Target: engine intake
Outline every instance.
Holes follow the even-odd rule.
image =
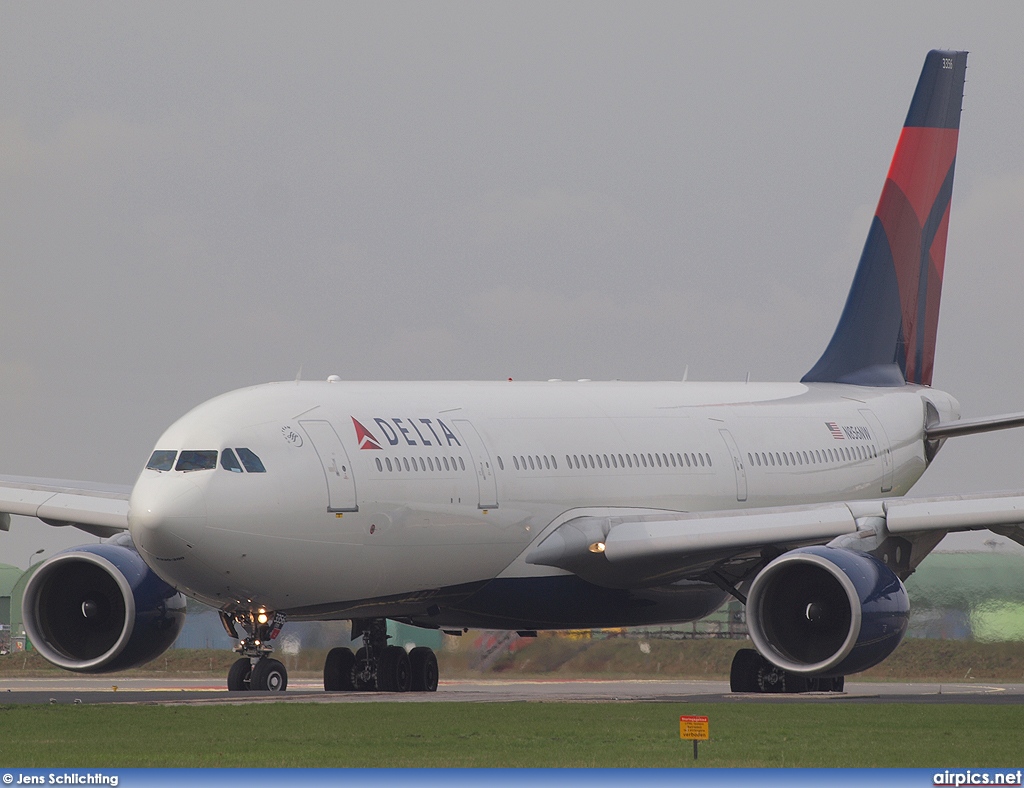
[[[909,599],[901,581],[885,564],[871,555],[838,548],[816,546],[793,550],[772,561],[753,581],[747,600],[747,622],[750,635],[759,652],[772,663],[789,672],[822,676],[840,676],[865,670],[884,660],[901,642],[909,623]]]
[[[170,647],[184,626],[186,599],[153,573],[135,550],[111,543],[66,550],[41,564],[26,585],[23,601],[23,619],[26,632],[36,650],[49,661],[68,670],[89,673],[100,673],[126,669],[149,662]]]

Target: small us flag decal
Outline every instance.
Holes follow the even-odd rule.
[[[844,440],[844,435],[842,431],[838,425],[834,422],[826,422],[826,425],[830,431],[834,439],[839,440]]]

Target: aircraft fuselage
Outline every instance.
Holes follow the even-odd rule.
[[[706,615],[726,598],[718,588],[694,582],[623,594],[596,588],[563,570],[526,564],[524,554],[558,525],[581,514],[662,510],[693,512],[902,496],[927,468],[923,436],[928,400],[944,420],[958,418],[959,404],[942,392],[923,387],[877,388],[824,384],[561,382],[377,383],[305,382],[268,384],[225,394],[197,407],[165,431],[156,450],[218,452],[216,467],[199,470],[143,470],[135,486],[128,515],[134,542],[153,571],[184,592],[221,608],[257,603],[298,618],[350,618],[356,615],[434,617],[440,625],[484,625],[532,628],[692,620]],[[223,449],[254,451],[267,471],[260,474],[225,469]],[[503,600],[492,617],[489,596]],[[487,585],[501,586],[502,594],[489,594]]]

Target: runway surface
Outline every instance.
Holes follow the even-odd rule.
[[[228,693],[222,683],[209,679],[157,679],[143,678],[119,679],[74,676],[66,677],[0,680],[0,704],[145,704],[176,705],[241,704],[275,702],[312,703],[423,702],[652,702],[695,703],[923,703],[1024,704],[1024,684],[969,682],[941,684],[929,683],[877,683],[848,681],[845,693],[763,694],[731,694],[727,682],[690,680],[569,680],[547,679],[523,680],[464,680],[442,681],[436,693],[379,693],[375,692],[325,693],[318,680],[301,678],[291,681],[285,693],[258,692]]]

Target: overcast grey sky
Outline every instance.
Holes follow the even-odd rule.
[[[818,358],[838,319],[925,52],[935,47],[970,49],[934,384],[959,397],[966,417],[1024,409],[1021,295],[1024,283],[1024,81],[1024,4],[1007,2],[972,8],[962,2],[822,4],[598,3],[13,3],[0,1],[0,399],[3,403],[0,473],[131,483],[163,428],[194,405],[228,389],[296,376],[386,379],[623,378],[715,380],[797,380]],[[951,440],[915,492],[935,494],[1024,487],[1024,432]],[[0,536],[0,561],[24,566],[31,551],[88,539],[17,518],[10,534]]]

